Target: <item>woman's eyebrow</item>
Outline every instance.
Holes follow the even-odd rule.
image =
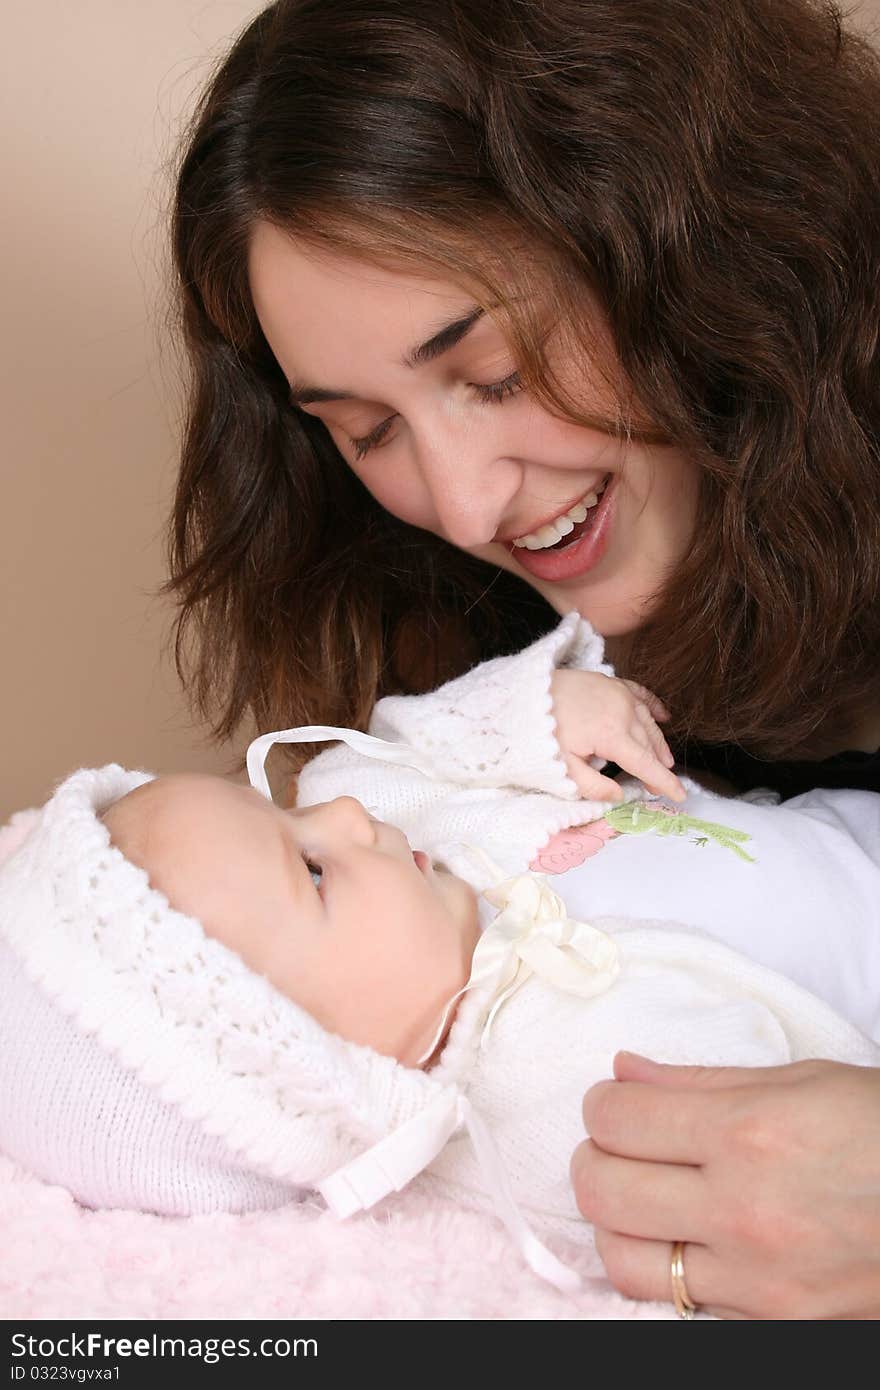
[[[469,311],[444,325],[423,343],[406,354],[403,360],[403,365],[414,367],[431,361],[448,351],[461,342],[485,312],[483,308],[475,305]]]
[[[415,367],[434,360],[460,343],[484,314],[484,307],[474,305],[465,313],[444,324],[422,343],[404,355],[402,365]],[[356,398],[354,393],[340,388],[323,388],[295,382],[290,382],[290,400],[293,405],[298,406],[315,403]]]

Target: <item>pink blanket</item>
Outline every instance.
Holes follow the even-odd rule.
[[[275,1319],[661,1319],[675,1316],[670,1305],[632,1302],[616,1293],[606,1281],[588,1277],[577,1296],[562,1295],[530,1273],[497,1221],[412,1190],[382,1204],[372,1213],[340,1224],[316,1199],[253,1215],[172,1219],[131,1211],[90,1211],[79,1207],[64,1190],[43,1184],[0,1155],[0,1220],[4,1256],[0,1264],[0,1319],[142,1318],[147,1319]],[[0,831],[0,862],[25,838],[35,812],[22,812]],[[560,1249],[561,1256],[577,1267],[578,1256]]]

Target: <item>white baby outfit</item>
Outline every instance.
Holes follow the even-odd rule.
[[[99,811],[149,777],[113,766],[76,773],[59,787],[25,841],[0,869],[0,1149],[91,1206],[133,1206],[172,1214],[275,1206],[306,1188],[318,1188],[341,1216],[369,1205],[415,1177],[474,1206],[497,1210],[532,1267],[561,1287],[572,1287],[571,1275],[537,1239],[560,1234],[589,1245],[591,1230],[577,1214],[568,1179],[569,1155],[582,1137],[581,1098],[589,1084],[611,1074],[612,1055],[623,1046],[668,1061],[761,1066],[817,1055],[864,1065],[880,1065],[880,1049],[824,1002],[788,980],[686,926],[583,913],[578,926],[554,892],[563,882],[522,873],[552,833],[600,817],[605,806],[579,800],[556,747],[548,681],[556,664],[599,668],[602,644],[574,615],[520,656],[487,663],[431,696],[380,701],[368,736],[345,732],[352,747],[334,748],[308,765],[300,780],[301,804],[352,794],[479,889],[485,933],[475,954],[475,984],[463,997],[438,1064],[425,1073],[330,1035],[165,899],[111,843]],[[317,741],[322,731],[299,730],[257,739],[248,754],[252,782],[268,795],[262,764],[274,739]],[[664,849],[689,849],[695,868],[711,850],[719,864],[726,851],[668,843]]]
[[[516,1200],[539,1231],[557,1230],[580,1242],[590,1237],[576,1210],[568,1177],[568,1159],[582,1136],[581,1101],[586,1087],[610,1075],[614,1051],[624,1047],[664,1061],[710,1065],[775,1065],[815,1056],[877,1066],[880,1048],[849,1021],[876,1028],[880,972],[880,824],[876,798],[864,793],[817,793],[788,807],[721,798],[684,779],[689,796],[683,812],[748,832],[750,863],[718,845],[652,835],[622,836],[594,858],[547,881],[574,918],[602,929],[618,952],[619,975],[609,987],[588,1001],[534,976],[499,1009],[485,1047],[477,1039],[485,1009],[466,995],[440,1066],[432,1076],[454,1079],[489,1125]],[[463,846],[480,845],[507,875],[521,875],[553,834],[600,818],[608,806],[583,800],[566,771],[555,735],[550,682],[556,667],[603,671],[601,639],[575,614],[519,655],[490,661],[425,697],[390,697],[378,703],[368,730],[382,745],[356,734],[308,764],[298,779],[298,806],[353,794],[374,815],[403,828],[412,846],[424,850],[479,888],[486,887],[481,865]],[[470,1204],[486,1204],[485,1181],[474,1146],[458,1136],[437,1156],[424,1178]],[[249,767],[253,784],[268,792],[260,771],[273,735],[252,744]],[[640,784],[624,780],[626,798],[646,798]],[[817,987],[813,994],[776,971],[782,971]],[[806,949],[816,953],[818,965],[802,959]],[[847,1009],[846,1021],[825,999]],[[729,950],[728,940],[757,959]],[[646,852],[652,868],[639,869]]]
[[[587,861],[549,879],[574,919],[593,921],[597,915],[682,922],[806,987],[876,1041],[880,1041],[880,796],[872,792],[817,789],[778,805],[773,797],[724,798],[684,777],[688,800],[678,808],[689,816],[745,832],[751,864],[696,834],[675,838],[648,833],[622,836]],[[556,667],[611,672],[602,662],[602,641],[584,620],[571,613],[554,630],[517,655],[488,662],[428,695],[380,700],[369,725],[370,734],[408,748],[410,761],[430,774],[372,761],[392,754],[380,748],[336,746],[307,765],[299,779],[298,804],[307,805],[343,794],[356,796],[372,814],[403,828],[412,846],[443,858],[443,848],[460,840],[482,846],[508,875],[523,872],[556,832],[602,818],[608,806],[582,800],[566,771],[555,736],[550,685]],[[639,783],[623,779],[625,797],[651,801]],[[464,860],[449,864],[478,887]]]

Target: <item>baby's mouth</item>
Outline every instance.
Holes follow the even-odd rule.
[[[575,544],[593,525],[601,499],[612,476],[608,473],[594,490],[589,491],[566,512],[533,532],[517,537],[509,543],[512,548],[524,548],[530,550],[563,550]]]

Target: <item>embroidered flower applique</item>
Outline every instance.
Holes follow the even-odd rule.
[[[560,874],[594,856],[612,839],[617,837],[620,832],[613,829],[603,818],[585,825],[573,827],[556,832],[528,866],[530,870],[543,873]]]
[[[651,832],[679,837],[692,836],[691,843],[700,848],[712,843],[729,850],[745,861],[756,862],[742,847],[742,843],[751,838],[747,832],[686,815],[669,802],[659,801],[633,801],[612,808],[600,819],[582,826],[568,828],[555,833],[529,865],[532,871],[558,874],[578,865],[594,855],[613,839],[622,834],[642,834]]]

